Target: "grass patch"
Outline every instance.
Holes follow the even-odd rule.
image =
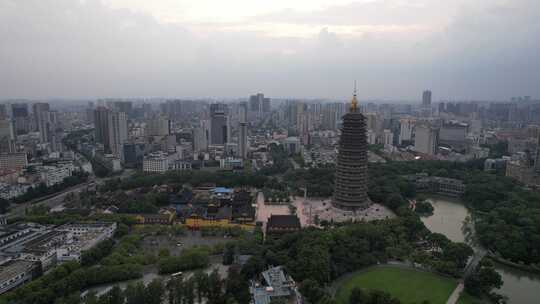
[[[339,283],[336,294],[336,300],[338,304],[348,304],[348,300],[351,290],[357,286],[369,290],[379,290],[387,292],[398,299],[404,304],[421,303],[426,300],[433,304],[445,304],[448,298],[457,285],[456,280],[430,273],[395,267],[388,267],[382,266],[368,269],[365,271],[359,272]],[[466,304],[470,302],[463,302]]]

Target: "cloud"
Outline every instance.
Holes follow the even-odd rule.
[[[131,96],[198,97],[239,97],[260,90],[271,96],[281,96],[348,98],[353,80],[358,79],[360,98],[417,99],[424,88],[432,88],[436,99],[504,99],[516,95],[540,96],[540,62],[538,53],[540,32],[540,2],[533,0],[477,0],[460,2],[419,0],[415,1],[384,0],[323,6],[307,10],[279,10],[231,21],[211,20],[192,22],[165,22],[144,10],[134,11],[117,5],[112,7],[97,0],[76,1],[70,0],[0,0],[0,66],[0,98],[21,97],[37,98],[54,97],[127,97]],[[174,15],[185,15],[183,4]]]

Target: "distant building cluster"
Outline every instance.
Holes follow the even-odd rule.
[[[19,223],[7,225],[4,217],[0,230],[0,294],[8,291],[33,279],[57,264],[68,261],[80,261],[82,252],[91,249],[100,242],[112,237],[116,229],[116,223],[99,222],[79,223],[70,223],[54,227],[40,225],[32,223]]]

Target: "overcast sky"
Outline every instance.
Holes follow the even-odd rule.
[[[243,97],[259,91],[274,97],[306,97],[345,98],[350,96],[354,80],[358,82],[359,97],[366,99],[420,99],[421,91],[430,88],[435,99],[460,99],[505,100],[512,96],[529,95],[540,98],[540,0],[198,0],[0,0],[0,98],[31,98],[164,97]]]

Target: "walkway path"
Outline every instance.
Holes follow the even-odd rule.
[[[464,288],[464,284],[461,282],[460,282],[450,296],[447,301],[446,304],[453,304],[457,303],[462,292]]]

